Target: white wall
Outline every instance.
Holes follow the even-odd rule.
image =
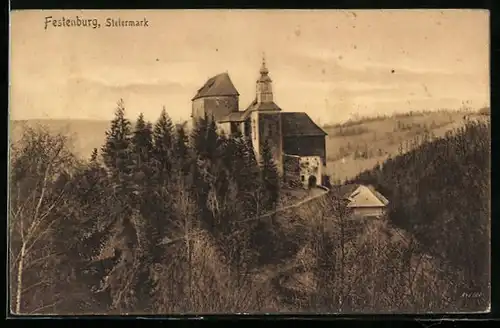
[[[353,215],[358,216],[380,216],[384,214],[386,210],[386,206],[374,195],[370,189],[366,186],[361,185],[352,193],[351,200],[348,206],[353,209]]]
[[[230,122],[220,122],[216,124],[218,125],[217,126],[219,131],[218,131],[221,135],[222,133],[223,132],[226,136],[230,136],[231,134],[230,126],[231,126]]]
[[[258,114],[260,114],[256,111],[255,111],[251,113],[250,117],[251,121],[252,137],[252,143],[257,161],[260,161],[260,157],[259,136],[259,124],[258,126],[259,119]]]
[[[316,176],[316,184],[319,185],[321,184],[322,170],[322,164],[320,156],[306,156],[300,157],[299,164],[300,162],[301,171],[300,173],[304,188],[308,188],[309,180],[309,176]]]
[[[362,217],[371,216],[382,216],[385,212],[385,208],[381,207],[358,207],[353,209],[353,215],[356,216],[364,216]]]
[[[197,98],[199,99],[195,99],[192,103],[192,112],[193,118],[203,118],[204,116],[204,98]]]

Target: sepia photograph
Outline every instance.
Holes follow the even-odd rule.
[[[10,315],[37,316],[70,315],[291,314],[397,314],[482,313],[490,311],[491,196],[490,49],[489,12],[485,10],[404,10],[22,10],[10,12],[8,196],[8,298]]]

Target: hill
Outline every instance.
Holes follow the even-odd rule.
[[[400,151],[400,146],[406,146],[414,137],[426,134],[432,137],[443,137],[449,131],[464,125],[466,118],[484,117],[489,112],[483,113],[462,110],[439,110],[441,111],[413,112],[388,116],[370,117],[335,125],[323,126],[328,135],[326,142],[327,162],[327,172],[331,177],[332,181],[340,182],[352,178],[362,171],[369,169],[389,158],[397,155]]]
[[[416,237],[422,249],[434,256],[451,265],[448,269],[462,290],[476,293],[480,296],[473,302],[482,302],[483,306],[488,303],[490,228],[490,186],[491,127],[489,121],[471,120],[461,127],[439,139],[421,144],[414,149],[386,161],[379,166],[361,173],[349,182],[354,183],[372,184],[390,199],[389,219],[391,223],[406,230]]]
[[[413,112],[389,116],[370,117],[335,125],[323,126],[328,135],[326,142],[327,160],[327,172],[331,177],[333,181],[342,181],[353,177],[364,170],[369,169],[390,157],[398,154],[400,146],[405,144],[416,136],[421,135],[426,132],[436,137],[443,137],[446,132],[463,125],[465,115],[476,117],[481,114],[465,111],[457,111],[441,110],[443,111]],[[16,141],[21,134],[24,126],[43,125],[54,131],[66,133],[72,137],[75,153],[85,158],[90,156],[93,149],[101,147],[105,138],[105,133],[109,126],[109,122],[100,120],[62,120],[38,119],[35,120],[11,121],[11,138]],[[490,113],[483,110],[483,115]]]
[[[144,142],[149,133],[122,136],[125,130],[122,109],[115,120],[117,128],[104,149],[105,160],[94,159],[85,165],[77,164],[66,148],[65,139],[49,135],[44,131],[28,131],[11,157],[11,181],[10,186],[12,226],[10,241],[12,294],[17,313],[94,313],[106,314],[186,312],[331,312],[420,312],[484,310],[488,304],[487,245],[489,241],[489,124],[485,122],[468,122],[461,128],[435,141],[414,140],[402,154],[384,162],[382,166],[359,175],[358,182],[375,184],[391,201],[390,220],[350,220],[345,202],[334,192],[276,213],[279,195],[277,173],[271,162],[259,167],[248,144],[218,137],[213,124],[202,123],[195,130],[193,143],[187,144],[178,130],[175,144],[171,143],[171,130],[163,112],[165,130],[152,144]],[[77,136],[69,122],[49,121],[49,128],[72,134],[80,147],[96,136],[98,122],[84,121],[77,127],[88,131]],[[19,133],[25,125],[45,124],[38,122],[17,122],[14,133]],[[54,281],[54,274],[66,278]],[[262,212],[275,213],[262,218]]]

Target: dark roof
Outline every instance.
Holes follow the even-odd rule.
[[[245,110],[245,112],[250,111],[257,103],[257,98],[254,98],[252,102],[250,104]]]
[[[240,122],[245,120],[249,116],[252,111],[281,111],[281,108],[273,102],[258,103],[256,97],[252,102],[244,111],[240,111],[231,113],[224,117],[218,120],[218,122]]]
[[[245,110],[245,112],[256,111],[272,111],[276,110],[277,111],[281,111],[281,109],[276,103],[272,102],[258,103],[256,97],[252,102]]]
[[[252,110],[263,111],[281,111],[281,108],[273,102],[268,102],[264,103],[260,103],[256,104]]]
[[[196,95],[192,100],[203,97],[212,96],[239,96],[239,94],[232,82],[230,78],[228,73],[221,73],[207,80],[203,87],[199,89]]]
[[[240,122],[245,120],[246,116],[244,111],[240,111],[236,112],[233,112],[217,120],[219,122]]]
[[[312,121],[310,117],[306,113],[290,112],[282,112],[282,132],[284,137],[297,136],[325,136],[328,134]]]

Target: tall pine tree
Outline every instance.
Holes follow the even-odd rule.
[[[177,128],[175,141],[174,146],[174,157],[176,160],[176,164],[177,168],[183,175],[185,178],[190,172],[190,165],[191,167],[190,159],[189,138],[184,125],[178,125]]]
[[[111,179],[114,190],[108,198],[110,202],[108,206],[111,214],[107,217],[109,221],[110,232],[101,248],[101,256],[113,250],[117,257],[116,263],[111,270],[103,279],[100,291],[107,291],[113,302],[110,307],[112,310],[125,311],[137,305],[137,271],[133,266],[141,263],[144,252],[144,221],[141,217],[140,209],[136,206],[141,204],[140,198],[137,194],[137,181],[133,178],[136,171],[139,156],[135,153],[142,147],[138,147],[140,134],[132,132],[130,121],[125,116],[125,107],[120,99],[114,118],[111,122],[110,130],[106,132],[106,139],[105,144],[102,148],[102,157]],[[140,154],[145,156],[145,152],[139,151]],[[147,124],[144,124],[147,131]]]
[[[123,190],[124,193],[128,193],[131,189],[130,183],[133,170],[133,159],[131,155],[131,142],[132,138],[131,123],[125,116],[125,109],[123,100],[120,100],[117,105],[115,116],[111,123],[110,129],[106,133],[106,140],[104,145],[102,148],[102,155],[105,166],[112,176],[117,190]]]
[[[146,168],[149,164],[153,148],[152,132],[152,128],[151,123],[145,121],[142,112],[137,119],[132,139],[132,150],[136,168]]]
[[[155,124],[153,132],[154,158],[155,158],[157,173],[162,176],[169,176],[172,170],[174,160],[173,156],[175,139],[174,138],[174,126],[164,107],[159,118]]]

